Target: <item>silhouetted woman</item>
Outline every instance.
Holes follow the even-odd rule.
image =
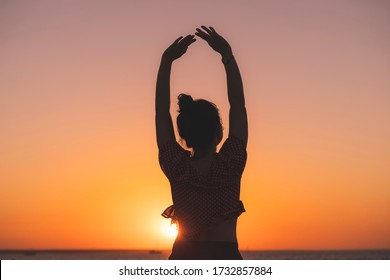
[[[228,42],[211,27],[202,26],[202,29],[197,28],[195,34],[204,40],[217,52],[221,54],[227,77],[228,99],[230,104],[229,123],[229,136],[217,154],[216,148],[223,138],[221,122],[217,107],[212,103],[205,100],[193,100],[191,96],[183,94],[178,96],[179,113],[177,120],[178,133],[191,152],[184,150],[176,141],[170,111],[170,75],[172,63],[186,52],[189,45],[196,41],[194,34],[179,38],[173,42],[163,54],[158,74],[156,90],[156,131],[160,166],[170,182],[172,196],[174,204],[164,211],[163,216],[167,218],[172,218],[178,225],[178,235],[174,243],[169,259],[242,259],[238,247],[236,233],[237,218],[245,210],[239,198],[240,194],[240,181],[246,162],[246,149],[248,134],[248,128],[242,81],[237,63]]]

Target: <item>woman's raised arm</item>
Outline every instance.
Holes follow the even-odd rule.
[[[230,107],[229,118],[229,136],[234,136],[242,140],[247,144],[248,134],[247,112],[246,112],[244,94],[242,81],[239,69],[231,48],[228,42],[211,27],[202,26],[202,29],[197,28],[195,34],[206,41],[215,51],[221,54],[223,65],[224,63],[227,79],[227,88]]]
[[[167,142],[175,137],[173,128],[172,119],[170,113],[170,80],[171,68],[173,61],[182,56],[186,52],[189,45],[196,41],[193,35],[189,35],[184,38],[180,37],[173,42],[165,51],[162,56],[161,62],[158,73],[156,88],[155,111],[156,113],[155,118],[156,128],[157,144],[159,149]]]

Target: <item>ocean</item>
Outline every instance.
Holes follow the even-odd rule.
[[[0,259],[3,260],[166,260],[170,254],[170,250],[0,250]],[[243,258],[247,260],[390,260],[390,250],[302,250],[271,250],[269,251],[241,251]]]

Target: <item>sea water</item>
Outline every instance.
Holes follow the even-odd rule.
[[[165,260],[169,258],[170,250],[6,250],[0,251],[0,260],[90,260]],[[390,250],[306,250],[271,250],[269,251],[241,251],[243,258],[249,260],[390,260]]]

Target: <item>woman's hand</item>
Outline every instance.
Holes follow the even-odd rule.
[[[190,45],[196,41],[195,36],[193,35],[187,35],[187,36],[183,38],[183,36],[182,36],[177,39],[167,48],[163,54],[163,59],[167,60],[168,62],[172,62],[177,59],[181,57],[187,50],[189,46]]]
[[[210,46],[214,50],[222,55],[222,57],[228,57],[232,55],[232,50],[228,42],[220,35],[215,31],[213,27],[208,28],[204,26],[200,26],[204,29],[203,30],[196,28],[197,33],[196,31],[195,35],[205,40]]]

